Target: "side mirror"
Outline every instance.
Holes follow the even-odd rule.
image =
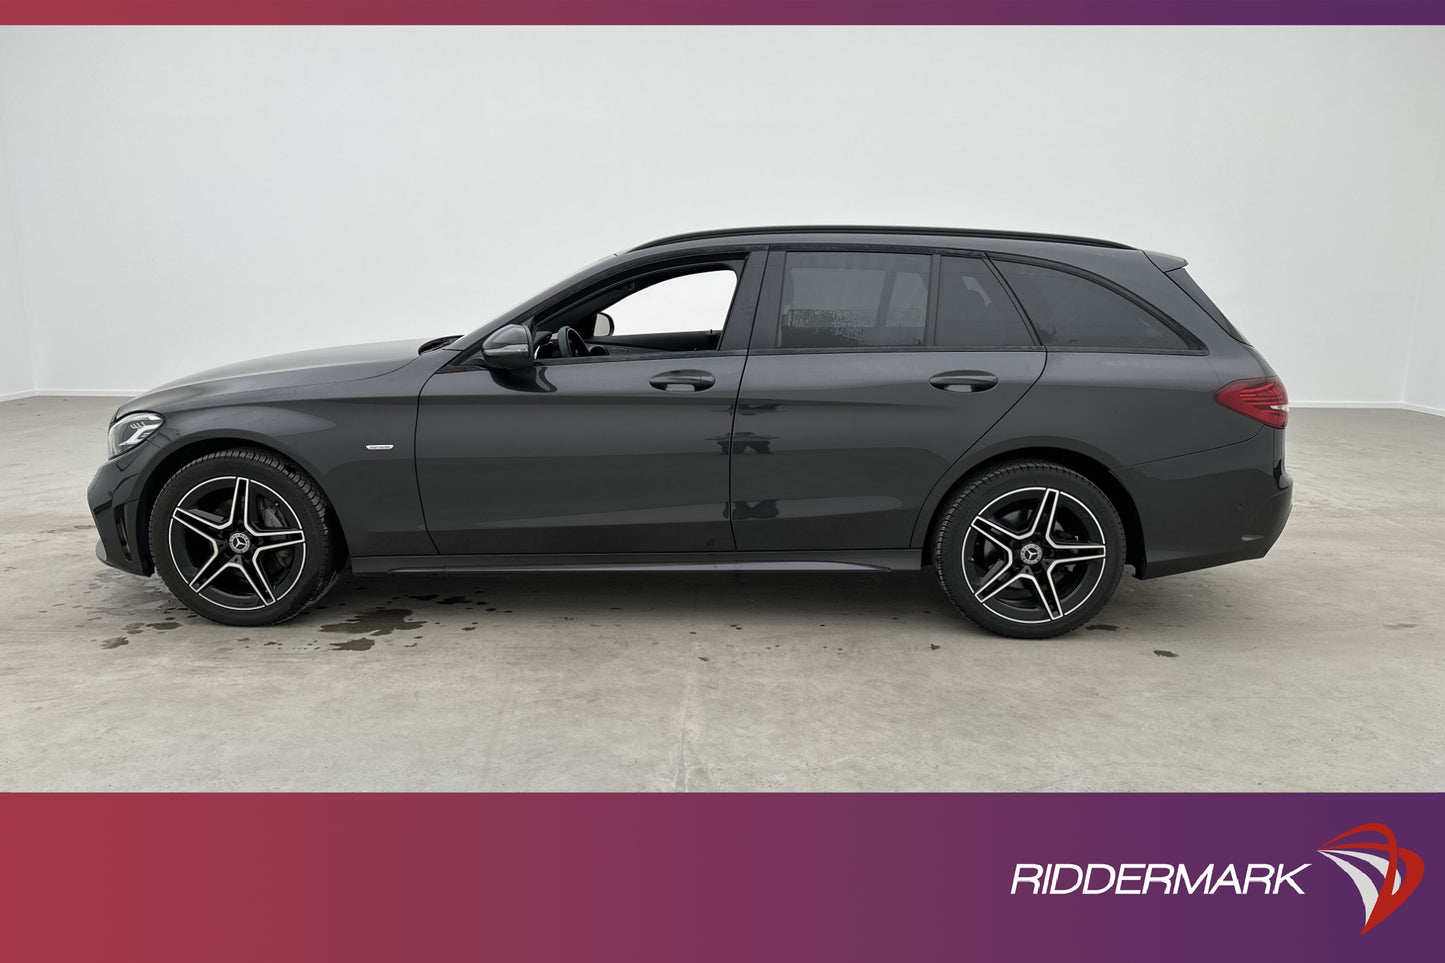
[[[593,329],[591,337],[604,337],[612,335],[614,331],[614,325],[612,317],[608,314],[604,312],[600,312],[595,315]]]
[[[530,367],[534,364],[531,331],[526,326],[518,324],[509,324],[495,331],[484,340],[481,352],[481,359],[487,367],[497,369],[518,369]]]

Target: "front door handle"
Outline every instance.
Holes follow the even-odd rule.
[[[998,383],[998,377],[990,372],[974,371],[951,371],[932,376],[929,380],[930,385],[939,389],[958,392],[976,392],[988,390]]]
[[[661,373],[652,377],[649,382],[652,387],[666,391],[683,391],[694,392],[706,390],[715,384],[715,378],[711,373],[699,370],[675,370]]]

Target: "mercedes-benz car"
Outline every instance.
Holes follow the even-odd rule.
[[[1067,633],[1098,615],[1128,565],[1144,579],[1265,556],[1287,522],[1292,489],[1283,451],[1288,399],[1280,379],[1187,273],[1185,259],[1095,239],[1011,232],[899,227],[796,226],[707,231],[664,238],[604,259],[466,335],[293,353],[219,368],[164,386],[121,405],[109,429],[110,454],[88,490],[102,561],[142,577],[158,572],[175,596],[205,618],[233,625],[275,624],[305,611],[345,568],[356,574],[614,571],[879,571],[933,569],[955,607],[980,627],[1009,637],[1038,638]]]

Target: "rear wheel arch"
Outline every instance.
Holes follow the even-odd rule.
[[[196,459],[221,451],[240,448],[253,449],[275,457],[306,476],[326,500],[330,527],[337,541],[341,564],[350,556],[344,529],[329,496],[314,471],[298,459],[272,445],[247,438],[228,435],[202,438],[176,445],[152,468],[143,485],[138,503],[137,534],[140,545],[140,557],[153,566],[149,533],[152,509],[161,490],[174,475]]]
[[[1145,540],[1137,508],[1128,490],[1103,463],[1086,454],[1070,449],[1043,446],[1019,448],[993,454],[964,470],[956,480],[942,492],[936,503],[931,506],[930,520],[924,535],[923,562],[931,564],[938,529],[946,511],[956,495],[976,477],[1003,463],[1025,460],[1054,462],[1083,476],[1101,489],[1114,505],[1123,524],[1126,540],[1126,562],[1135,567],[1136,573],[1142,571],[1145,563]]]

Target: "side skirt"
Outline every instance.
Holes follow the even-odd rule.
[[[350,563],[353,573],[365,575],[398,574],[447,574],[487,572],[557,572],[580,571],[622,572],[776,571],[797,572],[851,571],[856,572],[910,571],[922,568],[922,552],[918,548],[902,550],[788,553],[780,552],[741,553],[737,552],[616,555],[488,555],[352,557]]]

